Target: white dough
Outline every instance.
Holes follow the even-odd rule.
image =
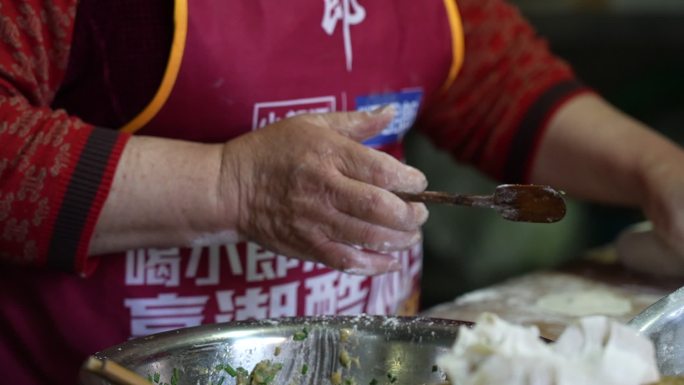
[[[573,292],[550,294],[542,297],[537,301],[536,306],[541,309],[565,315],[579,317],[598,314],[613,316],[622,316],[629,313],[633,308],[629,300],[604,290],[590,290],[586,291]]]
[[[489,385],[494,384],[517,385],[637,385],[648,384],[659,380],[660,376],[656,365],[654,348],[650,340],[636,334],[633,329],[601,316],[585,317],[576,324],[568,327],[554,344],[541,341],[537,327],[524,327],[510,324],[491,314],[484,314],[476,321],[476,325],[472,330],[461,326],[457,339],[450,352],[438,358],[437,363],[446,373],[453,385]]]

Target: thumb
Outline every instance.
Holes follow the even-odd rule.
[[[344,136],[356,141],[361,142],[377,135],[390,124],[395,115],[396,111],[392,105],[386,105],[386,106],[370,111],[338,112],[324,115],[324,118],[329,128]]]
[[[684,257],[673,248],[666,244],[658,235],[653,228],[651,222],[642,222],[623,231],[618,237],[615,243],[616,252],[619,259],[625,267],[637,271],[648,274],[664,277],[684,277]]]

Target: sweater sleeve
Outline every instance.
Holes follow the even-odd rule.
[[[77,0],[59,0],[47,1],[35,0],[13,1],[0,1],[0,254],[0,262],[73,271],[86,275],[94,267],[88,262],[87,249],[98,216],[108,192],[118,160],[128,137],[115,131],[94,127],[68,115],[65,111],[51,109],[50,105],[64,76],[67,65],[76,11]]]
[[[458,160],[473,165],[495,179],[510,182],[526,182],[538,144],[551,116],[564,102],[588,89],[578,82],[568,65],[552,55],[545,41],[538,37],[516,8],[500,0],[458,0],[465,37],[465,61],[458,77],[448,91],[427,106],[417,126],[429,136],[436,146],[449,152]]]

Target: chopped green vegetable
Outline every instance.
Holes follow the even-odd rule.
[[[277,346],[274,351],[274,355],[277,356],[279,356],[281,352],[281,347],[279,346]]]
[[[391,385],[397,381],[397,377],[390,373],[387,373],[387,377]]]
[[[242,367],[239,367],[236,369],[237,375],[249,375],[249,373],[246,369]]]
[[[352,378],[346,378],[344,381],[345,385],[356,385],[356,383],[354,379]]]
[[[308,366],[307,364],[303,364],[301,368],[301,373],[302,375],[306,375],[308,371]]]
[[[308,336],[308,332],[307,328],[304,328],[300,331],[296,332],[293,336],[293,340],[297,341],[301,341],[307,338]]]
[[[378,381],[374,378],[372,378],[369,384],[370,385],[377,385],[378,383]]]
[[[432,372],[436,372],[438,371],[438,367],[437,365],[433,365],[432,368]]]
[[[237,367],[239,368],[236,368],[237,375],[236,376],[236,385],[248,385],[249,383],[249,377],[250,377],[249,373],[246,369],[242,367]]]
[[[172,376],[170,380],[170,385],[177,385],[178,383],[179,375],[179,371],[178,369],[174,367],[173,370]]]
[[[283,363],[275,363],[269,360],[263,360],[256,364],[254,368],[251,372],[242,367],[233,368],[230,364],[220,364],[215,366],[216,371],[224,371],[232,377],[236,378],[235,385],[272,385],[275,378],[283,367]],[[147,375],[147,380],[151,383],[159,385],[178,385],[181,375],[181,370],[174,368],[169,382],[165,382],[161,381],[161,376],[159,372]],[[221,376],[216,382],[213,382],[209,385],[222,385],[227,377]],[[308,371],[308,365],[304,363],[301,369],[301,373],[305,375]],[[218,377],[221,373],[216,373]],[[356,385],[354,384],[344,384],[347,385]]]
[[[222,364],[224,365],[219,365],[216,367],[218,370],[222,370],[224,371],[233,378],[237,376],[237,371],[231,365],[227,364]]]

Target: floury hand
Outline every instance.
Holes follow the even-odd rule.
[[[395,110],[386,108],[371,113],[357,112],[298,116],[281,121],[231,141],[224,146],[218,191],[219,212],[238,213],[234,223],[226,223],[225,228],[236,228],[240,235],[254,241],[279,254],[320,262],[337,269],[352,273],[371,275],[400,269],[399,262],[388,253],[408,248],[421,240],[420,226],[427,220],[427,210],[423,204],[405,202],[389,191],[420,192],[426,188],[427,182],[423,174],[388,155],[363,146],[359,142],[378,134],[392,119]]]

